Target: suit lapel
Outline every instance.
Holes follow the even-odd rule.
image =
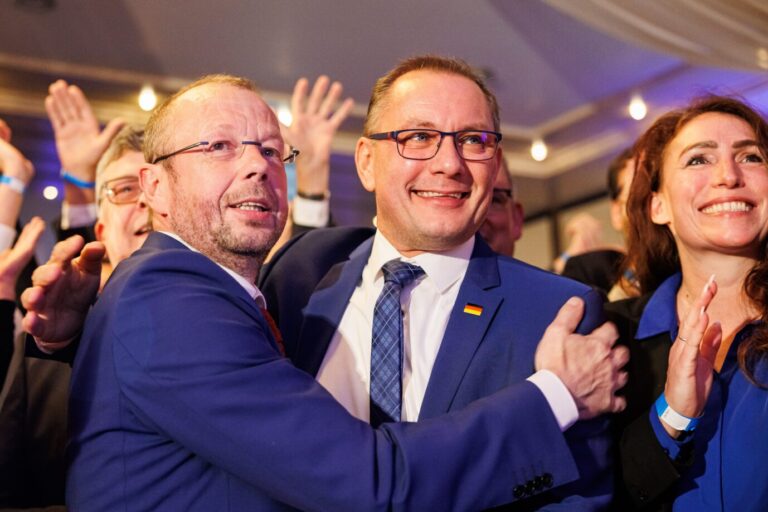
[[[448,411],[478,347],[483,340],[502,301],[502,297],[493,291],[500,283],[497,255],[490,250],[484,242],[477,238],[472,256],[449,320],[446,331],[433,367],[419,416],[422,419],[436,416]]]
[[[349,260],[334,265],[316,287],[303,311],[303,321],[299,337],[299,347],[293,363],[298,367],[314,376],[318,371],[329,345],[347,307],[350,298],[361,277],[371,251],[373,238],[359,246],[350,256]]]
[[[280,351],[277,341],[269,323],[255,301],[241,285],[215,262],[203,254],[193,251],[177,240],[161,232],[151,232],[140,250],[150,252],[168,250],[184,250],[200,255],[201,263],[210,268],[206,271],[212,275],[219,275],[217,281],[231,296],[237,298],[252,315],[260,325],[267,338],[274,347],[276,351]]]

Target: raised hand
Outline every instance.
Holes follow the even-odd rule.
[[[13,248],[0,252],[0,299],[11,300],[15,300],[15,287],[18,277],[23,269],[33,256],[37,242],[45,229],[45,222],[39,217],[34,217],[26,224]]]
[[[331,148],[333,139],[339,127],[349,114],[354,104],[352,98],[347,98],[336,107],[344,88],[339,81],[331,83],[327,76],[319,76],[310,92],[307,78],[301,78],[296,82],[291,101],[291,109],[293,120],[289,127],[281,126],[284,139],[302,152],[296,162],[297,184],[298,190],[306,194],[325,194],[328,190]]]
[[[11,144],[11,130],[5,122],[0,119],[0,166],[4,179],[11,181],[0,186],[0,224],[13,229],[16,225],[23,202],[23,190],[33,179],[35,172],[34,166],[24,156],[18,149]]]
[[[715,358],[722,340],[722,330],[719,322],[714,322],[710,325],[706,310],[717,292],[717,286],[713,274],[687,314],[680,327],[677,338],[670,348],[666,383],[664,392],[668,404],[673,410],[686,417],[695,418],[702,414],[712,386]],[[662,421],[662,425],[672,437],[676,437],[681,433]]]
[[[33,178],[35,173],[34,166],[23,155],[16,147],[11,144],[11,128],[0,118],[0,169],[4,175],[20,179],[24,184],[28,184]]]
[[[49,93],[45,101],[45,107],[53,127],[58,155],[63,169],[82,181],[93,182],[95,179],[96,165],[112,139],[125,123],[122,119],[111,120],[102,131],[90,105],[81,89],[74,85],[69,85],[63,80],[58,80],[49,86]]]
[[[558,376],[569,390],[577,405],[580,419],[589,419],[604,413],[622,411],[626,406],[626,399],[614,394],[627,383],[627,372],[620,370],[628,363],[629,351],[624,346],[614,347],[618,334],[612,323],[606,323],[585,336],[574,332],[584,313],[584,302],[576,297],[571,297],[561,308],[556,317],[546,330],[537,348],[535,359],[536,370],[549,370]]]
[[[28,311],[23,320],[22,327],[36,338],[39,347],[46,351],[54,351],[63,348],[81,331],[87,312],[99,289],[101,273],[101,263],[105,254],[105,247],[99,242],[92,242],[83,247],[84,240],[80,236],[76,235],[54,245],[49,261],[35,270],[32,277],[33,286],[22,293],[22,303]]]

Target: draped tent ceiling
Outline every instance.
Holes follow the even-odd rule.
[[[543,0],[548,4],[592,27],[616,38],[666,54],[676,55],[690,63],[698,65],[759,71],[768,70],[768,3],[764,0],[680,0],[669,2],[641,2],[629,0]]]
[[[94,103],[102,120],[119,115],[138,122],[147,118],[134,103],[140,85],[149,82],[167,93],[201,74],[220,71],[246,75],[259,83],[272,103],[287,100],[296,78],[326,73],[341,81],[358,105],[335,145],[332,206],[340,222],[366,222],[372,210],[372,200],[359,187],[350,155],[361,126],[370,89],[375,79],[406,55],[429,52],[462,57],[484,72],[501,105],[505,155],[518,182],[520,198],[530,216],[602,194],[608,160],[630,143],[656,115],[707,91],[738,94],[768,111],[768,3],[763,0],[479,0],[471,3],[457,0],[394,0],[386,2],[291,0],[280,1],[204,0],[0,0],[0,114],[14,124],[18,143],[37,165],[40,184],[56,181],[58,167],[42,105],[47,84],[61,75],[82,86]],[[626,107],[632,94],[641,94],[650,108],[647,119],[638,123],[628,117]],[[543,136],[549,147],[549,158],[535,163],[529,155],[530,142]]]

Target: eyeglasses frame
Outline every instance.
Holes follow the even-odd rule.
[[[153,160],[152,164],[156,164],[162,161],[195,148],[209,145],[211,141],[201,141],[189,145],[165,155],[158,157]],[[289,145],[290,148],[289,155],[281,159],[283,163],[292,163],[301,152]],[[259,147],[263,146],[262,142],[244,140],[239,142],[242,145],[251,145]]]
[[[445,137],[450,136],[453,138],[454,146],[460,157],[466,161],[485,161],[493,159],[498,152],[502,139],[502,135],[500,132],[488,130],[479,130],[469,129],[447,132],[430,128],[409,128],[399,130],[369,134],[365,137],[372,140],[391,140],[395,142],[398,153],[402,158],[411,160],[424,161],[432,159],[436,156]],[[417,131],[434,132],[440,134],[440,140],[437,144],[434,154],[427,158],[416,158],[404,156],[397,138],[398,134],[409,131]],[[462,153],[458,145],[456,135],[468,132],[474,132],[494,135],[497,139],[497,143],[496,148],[493,154],[486,158],[477,159],[473,158],[466,158]]]

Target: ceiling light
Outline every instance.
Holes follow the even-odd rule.
[[[287,127],[291,125],[293,120],[291,111],[289,107],[285,105],[280,105],[277,109],[277,116],[280,123]]]
[[[43,197],[48,200],[53,200],[57,198],[59,194],[58,188],[56,186],[48,185],[50,186],[46,186],[43,190]]]
[[[157,104],[157,96],[152,86],[150,85],[144,85],[142,88],[138,97],[138,103],[141,109],[148,112],[155,108]]]
[[[530,153],[532,158],[536,161],[540,162],[546,159],[548,154],[548,149],[543,139],[539,138],[534,140],[531,145]]]
[[[642,97],[638,94],[633,96],[628,106],[628,111],[630,116],[634,119],[638,121],[643,120],[646,116],[648,111],[647,106]]]

